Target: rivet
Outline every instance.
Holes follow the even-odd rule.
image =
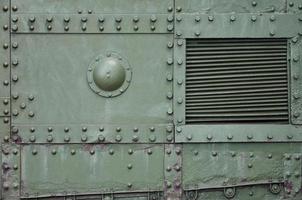
[[[115,139],[118,143],[119,142],[122,140],[122,136],[120,135],[116,135]]]
[[[289,139],[292,139],[294,137],[291,135],[287,135],[288,140]]]
[[[109,152],[110,155],[113,155],[114,154],[114,150],[112,149],[110,149]]]
[[[15,164],[13,167],[14,170],[17,170],[18,169],[18,165]]]
[[[50,17],[47,17],[46,21],[49,22],[49,23],[53,21],[53,17],[49,16]]]
[[[92,14],[93,11],[90,9],[88,10],[88,14]]]
[[[295,37],[293,39],[292,37],[292,42],[295,43],[297,43],[298,39],[299,38]]]
[[[252,15],[251,19],[254,23],[257,19],[258,18],[254,15]]]
[[[268,139],[270,140],[274,138],[273,137],[272,135],[268,135],[267,138]]]
[[[166,129],[167,134],[168,133],[172,133],[172,131],[173,131],[171,126],[167,126]]]
[[[173,43],[172,42],[168,42],[167,46],[168,48],[172,48],[173,47]]]
[[[230,21],[232,21],[232,22],[236,20],[236,16],[232,15],[231,14]]]
[[[13,22],[17,22],[18,21],[18,17],[17,16],[13,16],[12,19]]]
[[[64,136],[64,141],[67,142],[69,142],[70,141],[70,137],[67,135]]]
[[[35,142],[36,141],[36,137],[34,135],[30,136],[30,140],[29,138],[30,142]]]
[[[182,154],[181,153],[181,149],[182,148],[178,147],[175,149],[175,153],[178,155]]]
[[[247,137],[249,140],[253,139],[253,136],[250,134],[248,134]]]
[[[75,155],[76,153],[76,152],[73,148],[71,151],[71,155]]]
[[[167,12],[172,12],[173,11],[173,7],[169,6],[167,10],[169,11]]]
[[[291,175],[291,174],[288,170],[286,173],[285,171],[285,176],[288,177],[292,176]]]
[[[81,31],[86,31],[87,29],[86,24],[84,24],[81,29],[83,30]]]
[[[51,25],[48,25],[47,28],[49,31],[53,28],[52,27]]]
[[[227,138],[228,140],[232,140],[233,139],[233,135],[228,135]]]
[[[200,22],[201,19],[200,16],[195,16],[195,22]]]
[[[171,142],[173,140],[173,136],[171,135],[169,135],[166,137],[167,141]]]
[[[132,139],[133,142],[138,142],[139,138],[137,135],[134,135]]]
[[[106,20],[105,19],[103,16],[100,16],[98,19],[99,22],[102,23]]]
[[[172,108],[168,108],[167,113],[168,115],[172,115],[173,113],[173,112]]]
[[[300,115],[300,113],[298,112],[294,112],[293,116],[296,118],[298,118]]]
[[[193,153],[196,157],[199,153],[197,150],[194,150]]]
[[[122,21],[122,17],[118,16],[116,18],[115,16],[115,21],[119,23]]]
[[[8,123],[9,122],[9,118],[5,117],[4,117],[3,121],[4,123]]]
[[[153,152],[152,151],[152,150],[153,149],[148,149],[147,152],[150,156]]]
[[[183,45],[183,41],[182,40],[178,40],[177,43],[178,46],[182,46]]]
[[[6,43],[4,43],[3,46],[4,49],[7,49],[8,48],[8,44]]]
[[[13,7],[12,5],[12,9],[15,13],[18,9],[18,8],[15,4]]]
[[[153,14],[150,18],[151,23],[152,22],[156,22],[157,20],[156,16],[154,15]]]
[[[171,182],[167,181],[169,182],[166,182],[166,184],[167,188],[171,188],[172,185]]]
[[[36,155],[38,153],[36,149],[33,149],[32,152],[33,155]]]
[[[178,105],[179,104],[182,104],[183,102],[183,100],[180,96],[177,100]]]
[[[82,127],[82,131],[85,132],[87,131],[87,127]]]
[[[132,155],[133,154],[133,150],[131,149],[129,149],[128,152],[129,155]]]
[[[56,149],[52,149],[51,153],[54,155],[56,155],[57,152]]]
[[[99,135],[98,138],[99,143],[100,142],[104,142],[105,141],[105,137],[103,135]]]
[[[295,155],[295,160],[300,160],[300,156],[299,155]]]
[[[275,15],[273,15],[270,17],[270,21],[275,21],[276,18]]]
[[[250,162],[248,165],[248,168],[252,168],[253,166]]]
[[[170,172],[172,170],[171,166],[167,166],[166,171]]]
[[[35,132],[35,128],[33,127],[31,127],[30,130],[30,132],[33,132],[31,133]]]
[[[232,151],[231,154],[232,157],[235,157],[236,156],[236,152]]]
[[[301,3],[298,7],[301,11],[302,9],[302,5]]]
[[[210,21],[210,22],[214,21],[214,16],[210,15],[209,17],[208,15],[208,21]]]
[[[177,82],[178,85],[182,85],[183,84],[183,80],[182,79],[178,79]]]
[[[187,140],[190,141],[192,140],[192,135],[190,134],[189,133],[186,137]]]
[[[183,117],[182,119],[181,117],[177,119],[178,124],[179,123],[182,123],[183,121]]]
[[[121,131],[121,127],[117,127],[116,130],[116,132],[120,132]]]
[[[65,31],[69,31],[69,27],[67,26],[65,26],[64,29]]]
[[[210,140],[208,141],[212,140],[213,136],[212,138],[212,135],[207,135],[207,140]]]
[[[200,36],[200,32],[198,31],[196,31],[195,34],[195,36]]]
[[[95,150],[91,149],[93,150],[90,150],[90,154],[93,155],[95,154]]]
[[[12,112],[13,116],[18,116],[19,113],[17,109],[14,109]]]
[[[70,22],[70,17],[64,17],[64,22],[66,23]]]
[[[167,18],[168,23],[169,22],[173,22],[174,17],[172,16],[174,15],[169,15]]]
[[[173,97],[173,96],[172,92],[168,92],[167,94],[167,98],[170,99],[174,98]]]
[[[7,68],[9,66],[8,62],[4,62],[3,65],[4,68]]]
[[[12,62],[13,65],[16,66],[20,63],[19,62],[18,59],[14,59]]]
[[[177,165],[174,167],[175,171],[180,171],[181,167],[178,165]]]
[[[150,28],[153,32],[156,28],[153,24]]]
[[[3,83],[3,85],[8,86],[9,85],[9,81],[8,80],[4,80]]]
[[[99,126],[99,131],[102,132],[104,131],[104,127],[102,125],[100,128]]]
[[[176,9],[177,12],[181,12],[182,9],[179,5]]]
[[[20,106],[21,109],[25,109],[26,108],[26,104],[25,103],[21,103]]]
[[[215,157],[219,154],[215,151],[212,151],[212,156]]]
[[[286,160],[290,160],[291,159],[291,155],[289,154],[285,154],[285,156]]]
[[[48,135],[47,138],[47,142],[52,142],[53,140],[53,139],[52,135]]]
[[[275,34],[275,33],[272,29],[270,32],[270,36],[274,36]]]
[[[271,159],[272,158],[272,154],[268,154],[268,158]]]
[[[5,135],[3,139],[5,142],[9,142],[9,139],[10,137],[6,135],[6,137]]]
[[[254,153],[252,152],[250,152],[249,157],[252,158],[254,157]]]
[[[86,17],[82,17],[81,20],[83,22],[87,22],[88,19]]]
[[[254,8],[257,4],[256,0],[255,2],[254,0],[252,3],[252,6],[254,6]]]
[[[176,36],[181,36],[182,35],[181,31],[177,31],[176,34]]]
[[[173,59],[172,58],[168,58],[167,61],[167,62],[168,65],[172,65],[173,63]]]
[[[294,62],[298,62],[299,60],[299,56],[294,56],[293,59]]]
[[[17,31],[18,30],[18,26],[17,25],[13,25],[12,28],[13,31]]]
[[[86,142],[87,140],[87,136],[86,135],[82,135],[81,138],[81,139],[82,142]]]
[[[13,75],[12,78],[13,81],[16,82],[18,81],[18,76],[17,75]]]
[[[138,16],[134,16],[133,18],[133,22],[135,22],[135,23],[139,22],[139,17]]]
[[[78,10],[78,14],[82,14],[83,11],[80,9]]]
[[[3,6],[3,11],[6,12],[8,11],[8,6],[6,5]]]
[[[292,7],[294,6],[294,3],[293,2],[289,2],[289,6]]]
[[[2,112],[6,115],[10,114],[9,113],[9,110],[6,109]]]
[[[52,132],[53,130],[53,128],[52,127],[48,127],[47,131],[48,129],[48,132]]]
[[[172,74],[167,74],[167,78],[166,76],[167,81],[172,81],[173,79],[173,78]]]
[[[131,185],[133,184],[129,183],[127,184],[128,188],[131,188],[133,186]]]
[[[169,24],[167,27],[168,32],[169,31],[172,31],[174,27],[172,26],[174,25]]]
[[[3,24],[3,29],[6,30],[8,30],[8,25],[6,23],[4,26]]]
[[[182,21],[182,17],[181,16],[177,16],[176,18],[177,22],[181,22]]]
[[[136,32],[139,28],[136,24],[133,28]]]
[[[156,140],[156,136],[154,135],[153,135],[149,136],[150,143],[151,142],[155,142]]]

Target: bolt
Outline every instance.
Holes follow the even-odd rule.
[[[91,149],[93,150],[90,150],[90,154],[93,155],[95,154],[95,150]]]
[[[92,14],[93,11],[89,9],[88,12],[88,14]]]
[[[173,7],[169,6],[167,10],[169,11],[167,12],[172,12],[173,11]]]
[[[122,21],[122,17],[118,16],[116,18],[115,16],[115,20],[118,24],[119,23]]]
[[[268,154],[268,158],[271,159],[272,158],[272,154]]]
[[[253,166],[250,162],[248,165],[248,168],[252,168]]]
[[[214,21],[214,16],[210,15],[209,17],[208,15],[208,21],[210,21],[210,22]]]
[[[268,139],[270,140],[274,138],[273,137],[272,135],[268,135],[267,138]]]
[[[65,31],[69,31],[69,27],[67,26],[65,26],[64,29]]]
[[[6,23],[4,26],[3,24],[3,29],[6,30],[8,30],[8,25]]]
[[[258,19],[257,18],[254,14],[251,18],[252,22],[254,22]]]
[[[122,140],[122,136],[121,135],[117,135],[115,139],[118,143],[119,142]]]
[[[252,6],[255,6],[253,7],[257,6],[257,2],[255,1],[253,1],[252,4]]]
[[[153,14],[150,18],[151,23],[152,22],[156,22],[157,20],[156,16],[154,15]]]
[[[134,143],[135,142],[138,142],[139,138],[137,135],[134,135],[132,139]]]
[[[232,22],[236,20],[236,16],[232,15],[231,14],[230,21],[232,21]]]
[[[250,134],[248,134],[247,137],[249,140],[253,139],[253,136]]]
[[[12,31],[14,31],[14,32],[18,30],[18,26],[17,25],[13,25],[12,27]]]
[[[66,142],[69,142],[70,140],[70,138],[67,134],[64,138],[65,143]]]
[[[139,17],[138,16],[134,16],[133,18],[133,22],[135,22],[135,23],[139,22]]]
[[[99,135],[98,138],[99,143],[100,142],[104,142],[105,141],[105,137],[103,135]]]
[[[190,134],[186,136],[187,140],[190,140],[188,141],[192,140],[192,134],[191,136]]]
[[[289,6],[292,7],[294,6],[294,3],[293,2],[289,2]]]
[[[6,12],[8,11],[8,6],[6,5],[3,6],[3,11]]]
[[[200,22],[201,19],[200,16],[195,16],[195,22]]]
[[[210,140],[208,141],[212,140],[212,135],[207,135],[207,140]]]
[[[177,22],[181,22],[182,21],[182,17],[181,16],[177,16],[176,18]]]
[[[36,137],[34,135],[30,136],[30,140],[29,138],[30,142],[35,142],[36,141]]]
[[[169,22],[173,22],[174,17],[172,16],[174,15],[169,15],[167,18],[168,23]]]
[[[113,155],[114,154],[114,150],[112,149],[110,149],[109,152],[110,155]]]
[[[195,34],[195,36],[198,36],[196,37],[200,36],[201,33],[198,31],[196,31]]]
[[[294,137],[291,135],[287,135],[288,140],[289,139],[292,139]]]
[[[99,22],[102,23],[106,20],[105,19],[103,16],[100,16],[98,19]]]
[[[22,102],[20,105],[21,110],[22,109],[25,109],[26,108],[26,104]]]
[[[4,62],[3,65],[4,68],[7,68],[9,66],[8,62]]]
[[[228,140],[232,140],[233,139],[233,135],[228,135],[227,138]]]
[[[71,151],[71,155],[75,155],[76,153],[76,152],[73,148]]]
[[[171,166],[167,166],[166,171],[170,172],[172,170]]]
[[[275,21],[276,19],[275,15],[273,15],[270,17],[270,21]]]
[[[215,151],[213,151],[212,154],[213,157],[215,157],[219,154]]]
[[[64,22],[68,23],[69,21],[70,23],[70,17],[65,17],[64,20]]]
[[[53,139],[52,135],[48,135],[47,138],[47,142],[52,142],[53,140]]]
[[[131,185],[133,184],[129,183],[126,185],[130,188],[133,186]]]
[[[176,9],[177,12],[181,12],[182,10],[182,9],[179,5]]]
[[[87,140],[87,136],[86,135],[82,135],[81,138],[81,139],[82,142],[86,142]]]
[[[13,16],[12,19],[13,22],[17,22],[18,21],[18,17],[17,16]]]
[[[156,140],[156,136],[152,135],[149,137],[150,142],[155,142]]]
[[[18,169],[18,165],[15,164],[13,167],[14,170],[17,170]]]
[[[35,132],[35,128],[33,127],[31,127],[30,130],[30,132],[33,132],[31,133]]]
[[[52,149],[51,153],[53,154],[51,155],[55,155],[57,153],[56,149]]]
[[[119,128],[118,126],[116,129],[116,132],[120,132],[121,130],[120,126]]]
[[[153,149],[148,149],[147,152],[150,156],[153,152],[152,151],[152,150]]]
[[[36,155],[38,153],[36,149],[33,149],[32,152],[33,155]]]

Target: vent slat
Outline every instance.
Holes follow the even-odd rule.
[[[195,124],[215,122],[235,122],[288,123],[288,78],[287,55],[287,43],[286,39],[187,39],[186,48],[186,96],[185,100],[186,104],[186,124]]]

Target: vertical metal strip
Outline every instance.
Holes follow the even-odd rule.
[[[164,185],[164,198],[167,200],[181,200],[182,196],[182,145],[171,144],[167,144],[165,145],[164,160],[164,178],[165,176]]]

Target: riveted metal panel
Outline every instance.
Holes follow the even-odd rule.
[[[302,11],[302,4],[300,0],[288,0],[287,3],[287,12],[291,13],[295,13],[299,14],[300,13],[301,15]]]
[[[14,125],[27,123],[32,124],[50,124],[87,123],[91,124],[98,123],[122,124],[126,123],[133,124],[164,124],[171,121],[172,103],[166,96],[167,92],[171,91],[172,85],[170,78],[172,74],[172,67],[168,62],[172,57],[172,51],[167,48],[167,43],[172,41],[169,35],[107,35],[103,36],[97,35],[13,35],[12,42],[18,44],[18,48],[12,51],[12,59],[19,62],[18,67],[12,68],[12,76],[15,80],[12,86],[12,95],[13,99],[12,106],[13,121]],[[106,55],[110,51],[117,52],[127,59],[132,70],[132,78],[129,88],[120,96],[109,98],[101,97],[90,89],[86,78],[86,74],[89,66],[98,55]],[[145,74],[153,78],[145,79]]]
[[[288,14],[246,13],[248,14],[215,14],[185,13],[175,15],[175,31],[176,37],[185,38],[231,38],[229,37],[244,38],[290,38],[295,36],[302,31],[302,23],[299,19],[298,15]]]
[[[165,13],[173,11],[174,1],[172,0],[126,0],[128,1],[120,0],[84,0],[86,1],[78,0],[37,0],[11,0],[12,6],[15,6],[19,9],[14,13],[75,13],[73,14],[80,13],[129,13]]]
[[[289,62],[291,66],[291,73],[290,77],[291,83],[291,120],[293,124],[301,124],[302,122],[302,118],[301,114],[302,110],[301,103],[301,93],[302,95],[301,80],[302,72],[301,67],[302,49],[301,40],[299,37],[295,37],[290,40],[290,45],[291,49],[290,53]]]
[[[10,73],[10,34],[9,36],[10,21],[9,16],[10,18],[9,1],[7,0],[4,0],[0,1],[0,9],[1,7],[0,14],[0,28],[1,26],[0,33],[0,84],[0,97],[9,97],[10,95],[10,81],[9,77]]]
[[[273,193],[281,195],[275,198],[282,198],[285,192],[284,190],[290,190],[290,192],[294,192],[292,187],[287,184],[283,174],[288,170],[285,163],[284,166],[284,160],[291,160],[291,162],[301,162],[301,156],[298,154],[294,154],[297,156],[292,156],[286,153],[294,153],[301,152],[301,144],[268,144],[264,145],[254,143],[256,144],[210,144],[206,145],[194,144],[189,144],[183,145],[183,178],[184,190],[193,192],[191,195],[194,195],[194,191],[199,192],[206,192],[211,189],[221,191],[221,195],[228,196],[234,191],[236,196],[236,190],[240,191],[241,187],[252,188],[252,186],[260,186],[265,187]],[[276,187],[281,187],[279,192]],[[275,188],[270,189],[271,185]]]
[[[30,145],[22,147],[21,158],[22,169],[21,173],[22,183],[21,196],[34,196],[38,193],[42,196],[52,196],[68,194],[76,192],[81,194],[97,192],[101,193],[112,192],[138,192],[161,191],[163,183],[163,173],[162,169],[163,163],[163,153],[164,149],[162,145],[119,145],[115,144],[101,145],[71,145]]]
[[[268,0],[264,1],[246,0],[212,0],[208,1],[192,0],[175,0],[175,7],[178,12],[190,12],[213,13],[230,13],[234,12],[239,13],[266,13],[273,12],[282,13],[286,12],[286,0]]]
[[[170,143],[174,141],[174,128],[172,124],[147,125],[137,124],[138,125],[122,124],[115,125],[109,124],[103,124],[93,125],[89,124],[77,125],[73,124],[59,125],[54,125],[50,124],[49,126],[32,124],[34,125],[14,125],[12,135],[14,140],[18,143],[88,143]]]
[[[209,125],[191,125],[177,126],[175,133],[175,142],[182,142],[205,143],[212,142],[214,143],[219,142],[230,142],[228,143],[237,142],[251,143],[258,142],[265,142],[269,143],[274,142],[289,142],[293,141],[302,142],[302,130],[300,126],[287,125],[269,124],[241,124],[243,125],[235,124],[211,124]]]
[[[72,14],[57,14],[53,15],[49,14],[12,14],[12,31],[16,33],[172,33],[173,29],[174,29],[173,24],[174,19],[172,14],[123,14],[116,15],[112,14],[101,14],[103,15],[91,14],[80,15]]]

